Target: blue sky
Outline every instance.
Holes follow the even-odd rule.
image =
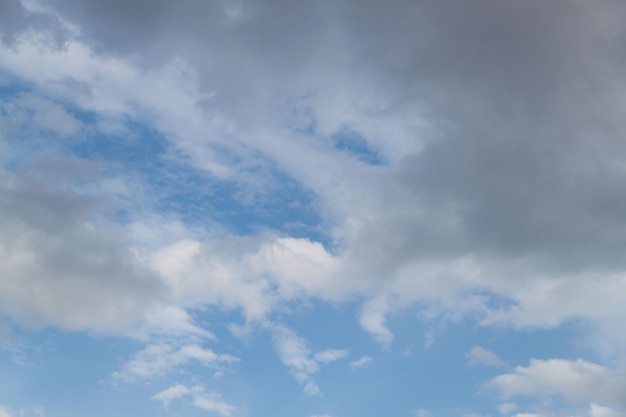
[[[623,2],[454,0],[448,2],[298,1],[0,0],[0,417],[157,416],[280,417],[626,417],[626,263],[622,254],[626,241],[626,146]]]

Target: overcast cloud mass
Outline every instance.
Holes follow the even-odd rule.
[[[0,417],[173,415],[329,417],[378,416],[625,417],[626,411],[626,66],[626,3],[620,0],[287,1],[283,0],[0,0]]]

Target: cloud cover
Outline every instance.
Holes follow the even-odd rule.
[[[187,72],[209,101],[187,95],[180,100],[196,100],[195,113],[184,116],[192,125],[178,132],[174,118],[166,116],[145,92],[128,98],[153,111],[171,140],[202,168],[224,175],[215,147],[223,146],[246,157],[243,150],[251,147],[316,194],[334,247],[344,266],[340,278],[324,278],[334,273],[323,269],[317,276],[324,284],[310,291],[314,278],[302,279],[297,285],[313,295],[328,296],[326,285],[341,285],[340,291],[397,293],[409,299],[439,299],[444,305],[453,294],[480,290],[512,300],[511,307],[487,313],[486,322],[552,326],[573,317],[603,318],[624,310],[614,295],[625,286],[620,252],[623,241],[623,200],[616,191],[625,180],[622,168],[624,123],[618,111],[624,100],[619,53],[624,33],[617,17],[624,13],[620,2],[604,1],[592,7],[582,1],[505,3],[489,0],[445,4],[393,2],[383,9],[373,1],[361,8],[352,2],[281,3],[159,2],[90,2],[57,0],[26,10],[14,3],[11,10],[24,16],[46,15],[52,20],[72,22],[79,32],[64,31],[102,55],[132,62],[150,73],[169,62],[174,53],[189,65]],[[368,165],[334,146],[333,137],[348,125],[384,160],[384,165]],[[218,135],[198,137],[199,127],[211,125],[217,116],[234,127],[229,146]],[[299,102],[309,116],[311,134],[304,136],[285,128],[294,122],[292,105]],[[363,324],[387,344],[392,339],[381,324],[362,318]],[[233,178],[247,182],[243,165],[227,168]],[[296,276],[297,272],[281,269],[272,275]],[[471,268],[449,268],[460,263]],[[127,100],[119,91],[117,101]]]
[[[391,2],[361,1],[103,1],[53,0],[46,2],[9,0],[0,5],[1,66],[12,76],[22,77],[33,89],[1,109],[1,149],[17,149],[17,131],[32,124],[28,134],[55,143],[86,135],[72,108],[103,114],[98,129],[109,134],[124,129],[124,117],[147,122],[165,138],[171,152],[193,167],[233,186],[240,201],[262,207],[265,193],[281,188],[278,172],[312,195],[312,206],[321,220],[309,237],[293,236],[284,228],[267,226],[247,237],[227,229],[194,234],[195,225],[185,224],[171,235],[138,220],[160,215],[140,193],[125,193],[135,209],[136,223],[112,225],[103,215],[107,203],[119,204],[119,195],[104,186],[95,196],[74,186],[81,173],[71,173],[64,185],[9,168],[21,153],[12,151],[0,172],[0,309],[30,326],[55,325],[70,329],[126,331],[139,321],[147,321],[156,305],[174,305],[179,309],[210,307],[241,311],[246,321],[260,321],[288,305],[313,298],[334,302],[356,299],[363,303],[358,322],[384,346],[395,340],[387,315],[417,302],[428,315],[454,320],[468,316],[486,326],[551,327],[579,318],[613,337],[598,349],[623,357],[626,278],[624,258],[626,203],[624,196],[626,144],[624,50],[626,6],[618,0],[505,2],[496,0]],[[342,354],[328,351],[317,362],[303,340],[286,328],[276,327],[273,335],[281,358],[310,395],[320,390],[312,379],[322,363]],[[585,364],[538,362],[495,380],[503,390],[508,382],[528,382],[532,394],[547,383],[537,374],[544,364],[578,375],[598,370]],[[205,357],[212,351],[163,343],[149,345],[170,352],[167,366]],[[166,332],[201,332],[187,317]],[[485,351],[474,351],[474,361],[497,364]],[[219,400],[204,396],[198,402],[215,411]]]

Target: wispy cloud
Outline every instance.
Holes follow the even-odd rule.
[[[345,349],[340,350],[338,349],[328,349],[323,351],[315,353],[314,358],[315,361],[321,364],[327,364],[338,360],[346,357],[349,351]]]
[[[350,366],[353,372],[358,370],[364,367],[368,366],[374,362],[374,359],[368,356],[363,355],[365,356],[362,356],[358,359],[354,361],[350,362]]]
[[[325,365],[343,358],[347,356],[348,350],[328,349],[312,354],[312,353],[306,341],[284,325],[270,325],[271,330],[275,346],[279,357],[283,364],[289,368],[290,372],[299,384],[303,386],[303,390],[306,395],[313,396],[317,395],[321,393],[320,389],[313,377],[320,371],[320,366]]]
[[[156,344],[148,345],[145,349],[140,351],[127,363],[123,367],[120,371],[113,373],[113,378],[117,380],[128,380],[143,379],[147,380],[169,374],[177,368],[185,366],[191,362],[196,362],[206,367],[213,368],[219,368],[239,361],[238,358],[228,354],[216,354],[212,350],[204,348],[200,345],[194,344],[179,346],[169,343],[160,343]]]
[[[223,417],[231,417],[237,408],[225,402],[220,394],[215,392],[206,392],[203,386],[197,385],[192,387],[188,387],[184,385],[177,384],[158,393],[153,396],[151,400],[159,401],[167,408],[173,400],[183,399],[190,396],[191,405],[206,411],[217,414]]]
[[[475,346],[466,354],[469,367],[470,366],[483,365],[491,367],[505,367],[506,363],[493,352],[479,346]]]

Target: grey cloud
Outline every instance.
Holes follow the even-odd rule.
[[[9,0],[0,3],[0,33],[2,40],[5,45],[12,43],[14,39],[14,33],[22,29],[26,26],[26,12],[19,0]]]
[[[315,153],[306,147],[238,138],[280,163],[285,170],[317,193],[331,224],[340,226],[331,231],[347,260],[367,271],[357,277],[393,281],[400,271],[421,262],[446,263],[466,257],[475,257],[485,276],[476,285],[515,299],[521,285],[543,279],[570,280],[577,289],[589,274],[617,273],[624,271],[626,209],[624,161],[626,150],[624,51],[626,6],[620,1],[541,1],[507,2],[491,0],[360,2],[171,2],[55,0],[49,3],[61,14],[81,26],[83,38],[107,53],[126,56],[148,68],[177,55],[193,64],[202,88],[217,93],[202,106],[250,127],[271,130],[282,124],[287,100],[310,93],[313,124],[328,125],[330,132],[343,124],[350,125],[389,160],[386,166],[365,168],[343,162],[328,149]],[[405,147],[395,153],[397,134],[377,130],[377,126],[396,127],[399,123],[407,137]],[[321,179],[324,163],[337,178]],[[414,128],[411,119],[425,120],[426,129]]]
[[[4,0],[0,5],[0,39],[5,46],[12,46],[16,40],[17,36],[30,28],[35,28],[43,34],[46,34],[52,45],[61,46],[65,39],[65,34],[59,21],[56,17],[48,13],[35,12],[31,12],[25,9],[19,0]]]
[[[604,30],[613,23],[608,16],[624,14],[624,7],[614,2],[603,2],[592,7],[579,2],[538,2],[508,3],[489,1],[473,1],[442,5],[429,2],[422,18],[434,19],[415,30],[415,37],[425,31],[429,43],[415,48],[415,57],[402,80],[419,85],[420,100],[426,100],[436,135],[419,154],[409,156],[399,164],[398,177],[388,179],[401,186],[399,193],[415,196],[413,208],[406,208],[406,218],[397,225],[401,228],[416,222],[409,212],[416,209],[426,210],[429,218],[437,219],[439,213],[449,212],[458,227],[446,237],[449,226],[440,222],[419,222],[398,236],[424,237],[413,245],[402,245],[407,251],[412,246],[422,253],[419,241],[432,248],[443,237],[441,251],[455,250],[515,259],[531,256],[553,268],[567,272],[584,268],[623,268],[620,253],[623,247],[625,200],[620,190],[626,179],[620,166],[625,154],[623,138],[626,126],[615,109],[623,100],[623,74],[607,73],[607,68],[624,66],[619,53],[626,32],[622,29]],[[394,202],[403,202],[407,197],[397,197]]]
[[[0,259],[0,309],[24,324],[35,327],[53,325],[71,329],[92,329],[115,332],[127,329],[140,319],[144,308],[160,296],[160,282],[124,244],[123,240],[112,232],[106,233],[95,216],[96,200],[57,186],[50,182],[44,184],[26,180],[3,170],[0,174]]]

